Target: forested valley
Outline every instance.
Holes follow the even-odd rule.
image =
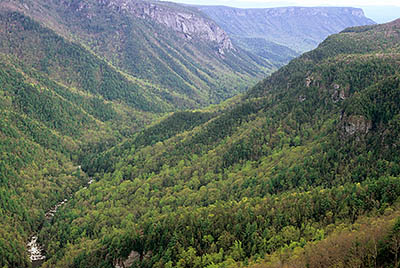
[[[29,16],[18,10],[19,5],[8,7],[4,1],[0,14],[0,267],[32,267],[26,244],[35,233],[46,257],[42,267],[227,267],[400,267],[400,20],[385,24],[350,28],[329,37],[315,49],[295,59],[246,91],[245,87],[257,78],[249,74],[272,66],[238,66],[252,55],[240,51],[227,53],[216,64],[226,80],[240,72],[239,85],[232,94],[227,88],[235,82],[223,82],[216,97],[209,89],[218,78],[207,75],[191,84],[190,77],[196,72],[206,74],[206,69],[175,62],[184,71],[168,82],[176,81],[176,91],[161,82],[168,73],[160,73],[157,82],[151,84],[147,71],[138,76],[131,65],[109,57],[108,51],[92,43],[90,34],[97,34],[99,29],[87,24],[87,36],[81,35],[79,43],[57,33],[72,22],[67,20],[51,29],[34,20],[35,14]],[[47,217],[45,213],[66,198],[53,217]],[[190,90],[203,85],[201,93]],[[39,7],[27,1],[32,10]],[[225,63],[235,70],[227,71]]]
[[[176,113],[105,152],[85,160],[84,168],[99,181],[76,193],[75,197],[55,218],[55,223],[44,228],[41,237],[44,241],[49,240],[48,250],[54,250],[54,256],[43,267],[87,267],[93,264],[98,267],[128,264],[133,267],[299,267],[397,267],[398,263],[400,171],[398,155],[399,137],[399,20],[389,24],[349,29],[326,40],[315,50],[305,54],[258,84],[246,94],[229,102],[197,112]]]

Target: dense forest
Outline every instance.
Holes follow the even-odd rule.
[[[173,106],[146,92],[112,68],[105,62],[92,55],[83,48],[67,41],[28,18],[16,12],[1,12],[0,17],[0,30],[2,34],[0,45],[0,115],[0,201],[0,267],[28,267],[30,263],[27,256],[26,243],[29,237],[43,225],[45,212],[56,203],[70,196],[90,179],[80,168],[79,159],[93,152],[101,151],[120,141],[158,116],[157,111],[173,110]],[[111,92],[110,87],[116,89]]]
[[[205,108],[191,109],[223,100],[245,88],[256,76],[249,75],[253,67],[240,64],[248,55],[240,59],[226,53],[225,61],[234,71],[224,70],[222,77],[228,80],[237,72],[240,78],[221,84],[218,99],[205,88],[197,92],[184,91],[193,73],[185,71],[177,75],[187,82],[175,86],[147,80],[149,73],[137,74],[128,64],[109,57],[111,52],[92,42],[96,36],[101,44],[107,43],[110,33],[94,26],[96,18],[76,24],[87,28],[80,37],[71,26],[84,17],[73,17],[61,4],[55,17],[46,16],[39,24],[35,19],[39,10],[52,10],[64,1],[51,0],[46,6],[41,1],[6,1],[0,4],[0,267],[32,267],[26,245],[32,235],[36,234],[47,258],[42,267],[286,267],[400,267],[400,102],[400,20],[388,24],[350,28],[325,40],[318,48],[299,57],[241,95]],[[48,210],[64,199],[69,199],[51,219],[45,215]],[[194,71],[186,58],[180,67]],[[238,82],[240,88],[228,92],[228,87]],[[162,72],[155,78],[162,80],[167,73]],[[112,12],[111,21],[121,18]],[[207,50],[207,43],[197,46]],[[54,24],[58,17],[62,23]],[[167,55],[164,63],[172,59]],[[188,87],[193,89],[198,81]]]
[[[97,182],[77,192],[72,200],[57,214],[52,223],[45,226],[40,234],[50,258],[43,267],[164,267],[398,267],[399,241],[399,223],[400,165],[398,153],[399,139],[400,58],[399,53],[400,20],[389,24],[349,29],[326,40],[315,50],[305,54],[258,84],[246,94],[231,102],[199,111],[173,114],[103,153],[86,158],[83,168],[96,178]]]
[[[84,43],[71,38],[69,31],[65,30],[60,34],[58,27],[52,28],[35,20],[38,5],[43,3],[23,1],[1,1],[0,6],[0,150],[0,267],[31,267],[27,250],[27,243],[31,236],[37,233],[48,220],[45,213],[63,200],[68,199],[91,180],[81,168],[82,163],[88,162],[94,156],[112,147],[150,123],[161,119],[173,111],[201,106],[219,100],[205,94],[197,99],[181,91],[151,82],[123,71],[111,63],[109,58],[99,56]],[[200,123],[208,120],[211,116],[199,112],[197,118]],[[18,6],[32,5],[31,14],[23,13]],[[248,76],[238,84],[243,86],[256,78],[252,76]],[[182,112],[181,122],[183,127],[191,128],[191,124],[185,124],[186,113]],[[170,134],[161,137],[169,137],[182,128],[169,130]],[[149,143],[148,136],[137,137],[144,143]],[[159,133],[150,130],[151,140]],[[224,70],[229,77],[234,70]],[[224,99],[228,95],[221,95],[219,99]],[[237,70],[238,78],[242,70]],[[178,113],[173,118],[181,118]]]

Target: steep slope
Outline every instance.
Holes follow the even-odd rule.
[[[270,72],[275,67],[253,55],[233,46],[229,37],[217,24],[194,9],[170,3],[143,1],[113,0],[67,1],[58,0],[46,1],[27,1],[7,0],[1,5],[22,12],[47,26],[66,38],[82,44],[88,48],[94,53],[128,74],[179,95],[192,102],[192,107],[219,102],[244,90],[250,85]],[[167,95],[163,98],[170,100],[172,97]]]
[[[22,73],[22,77],[34,85],[38,84],[54,93],[64,102],[69,102],[88,113],[95,121],[105,123],[113,129],[126,135],[142,127],[159,113],[175,110],[192,104],[184,98],[123,73],[108,63],[94,55],[84,47],[66,40],[51,30],[43,27],[36,22],[20,13],[11,11],[1,11],[0,16],[0,31],[3,33],[0,40],[0,52],[3,58],[13,63],[12,67]],[[65,122],[76,120],[77,114],[70,114],[56,121],[45,117],[38,116],[35,118],[41,122],[51,121],[50,127],[79,139],[87,142],[93,138],[85,130],[92,128],[87,121],[77,125],[69,125]],[[26,103],[20,104],[26,111],[39,114],[42,110],[56,107],[55,103],[38,100],[37,93],[32,92]],[[9,63],[5,69],[9,68]],[[49,116],[53,115],[49,111]]]
[[[198,9],[203,12],[218,23],[229,35],[232,39],[233,43],[250,51],[275,63],[283,65],[296,56],[306,51],[313,49],[329,35],[339,32],[348,27],[374,24],[373,21],[365,17],[363,11],[355,8],[325,7],[290,7],[259,9],[243,9],[220,6],[197,6]]]
[[[5,10],[1,15],[1,28],[4,34],[1,39],[1,52],[15,56],[28,66],[32,67],[38,71],[46,74],[57,81],[70,87],[80,88],[90,93],[100,95],[107,100],[117,100],[122,101],[137,109],[154,112],[161,112],[181,107],[192,106],[191,102],[180,96],[141,80],[120,72],[116,68],[93,54],[82,46],[66,40],[52,31],[41,26],[36,22],[20,13]]]
[[[59,92],[63,92],[64,88],[60,86],[54,91],[48,87],[47,80],[42,77],[42,82],[34,81],[16,64],[17,60],[2,55],[0,61],[0,82],[1,86],[0,107],[1,118],[0,123],[0,216],[1,220],[0,243],[0,265],[8,267],[28,267],[28,263],[25,245],[29,237],[41,224],[44,217],[44,211],[76,190],[87,178],[71,160],[71,156],[78,148],[80,141],[74,138],[82,133],[84,128],[93,134],[93,129],[100,128],[95,132],[106,138],[112,137],[111,132],[99,124],[92,115],[62,97]],[[81,101],[87,106],[89,111],[99,105],[100,109],[105,107],[104,114],[109,114],[110,108],[95,98],[80,98],[76,95],[69,95]],[[82,137],[81,142],[86,139]]]
[[[68,197],[89,180],[79,167],[77,160],[115,144],[124,136],[130,134],[157,116],[155,112],[174,108],[151,92],[144,91],[145,87],[132,81],[78,45],[71,43],[19,13],[13,12],[0,12],[0,142],[0,266],[13,267],[29,267],[26,249],[26,241],[43,224],[46,210]]]
[[[126,21],[123,27],[140,22],[140,27],[131,27],[125,32],[133,42],[140,41],[137,36],[132,36],[131,31],[137,30],[146,32],[148,38],[155,39],[152,29],[156,29],[168,42],[187,39],[157,22],[135,20],[120,15],[118,8],[107,3],[97,3],[93,10],[109,14],[116,21],[110,22],[109,28],[104,25],[104,21],[86,21],[87,10],[75,10],[75,2],[0,1],[0,212],[0,267],[30,267],[26,246],[28,239],[48,222],[44,213],[87,183],[89,179],[81,168],[81,164],[135,132],[164,113],[181,109],[197,107],[212,102],[217,102],[241,90],[257,77],[260,68],[252,66],[248,56],[232,47],[224,32],[209,21],[201,21],[207,28],[196,29],[192,38],[197,49],[204,48],[206,53],[216,52],[202,62],[186,56],[185,61],[196,67],[185,67],[180,63],[173,63],[181,56],[161,54],[161,45],[154,50],[153,41],[145,41],[144,50],[143,61],[126,61],[140,68],[144,63],[151,62],[143,71],[146,75],[136,73],[123,64],[119,64],[108,58],[114,51],[99,52],[98,46],[90,46],[97,39],[113,49],[122,45],[120,38],[111,45],[107,43],[114,36],[113,27],[119,27],[120,21]],[[208,78],[215,74],[220,80],[221,75],[229,77],[238,75],[238,80],[232,79],[228,84],[208,84]],[[184,83],[176,82],[175,71],[179,68],[190,70]],[[229,83],[239,87],[231,91],[214,89],[220,86],[228,88]],[[154,75],[161,81],[149,81],[144,78]],[[210,117],[199,115],[196,120],[203,122]],[[107,29],[103,39],[99,37],[100,29]],[[216,58],[221,60],[215,65],[206,61]],[[57,6],[65,21],[54,10]],[[73,28],[78,20],[82,20],[79,27]],[[201,76],[204,70],[212,75]],[[206,36],[195,36],[199,31]],[[74,30],[83,34],[74,36]],[[190,128],[191,124],[181,123]],[[168,53],[178,49],[174,47]],[[126,52],[133,52],[126,47]],[[237,74],[232,70],[237,67]]]
[[[79,191],[65,208],[55,217],[53,225],[45,227],[39,237],[47,243],[46,250],[51,257],[43,267],[236,267],[249,264],[260,258],[267,257],[265,265],[285,265],[285,261],[297,261],[301,268],[316,264],[310,252],[339,252],[347,258],[332,257],[335,263],[322,263],[319,267],[335,266],[370,265],[372,260],[378,268],[396,265],[395,257],[398,253],[398,199],[400,195],[399,135],[400,93],[400,19],[390,24],[350,28],[339,34],[331,36],[315,50],[305,54],[258,84],[244,96],[222,106],[194,113],[175,114],[110,150],[93,158],[91,164],[99,180],[86,189]],[[363,224],[363,217],[371,217],[375,225]],[[335,243],[347,239],[356,244]],[[356,231],[339,233],[347,227]],[[381,226],[379,236],[372,235]],[[162,129],[171,129],[164,134]]]

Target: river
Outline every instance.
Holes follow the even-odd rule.
[[[27,245],[29,257],[33,268],[39,267],[43,264],[46,259],[46,257],[44,254],[43,250],[43,246],[38,243],[37,241],[38,237],[35,233],[30,239]],[[68,200],[64,198],[64,200],[58,203],[49,210],[46,212],[45,216],[47,221],[51,221],[55,214],[57,213],[58,209],[66,204]],[[87,186],[82,187],[84,188],[88,188],[86,187],[95,181],[91,177],[87,184]],[[39,234],[40,230],[38,230]]]

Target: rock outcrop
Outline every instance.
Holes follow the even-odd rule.
[[[341,119],[341,123],[340,126],[342,130],[342,133],[345,137],[356,136],[358,140],[361,136],[362,136],[366,134],[371,130],[372,126],[372,121],[365,118],[364,116],[360,115],[351,115],[343,114]]]
[[[348,88],[343,88],[339,85],[335,83],[332,86],[332,92],[331,97],[333,102],[336,103],[338,102],[346,99],[348,95]]]
[[[121,12],[125,12],[144,19],[149,19],[165,26],[181,34],[187,40],[198,38],[207,42],[213,42],[217,45],[217,49],[220,54],[224,54],[225,51],[233,50],[234,48],[230,39],[226,32],[213,21],[194,11],[193,12],[188,8],[172,8],[169,6],[162,3],[142,1],[122,0],[97,0],[99,4]],[[82,2],[78,9],[85,8],[86,3]]]
[[[139,255],[141,254],[136,251],[131,251],[128,257],[124,260],[119,259],[114,261],[114,268],[124,268],[131,267],[134,262],[139,260],[146,259],[150,259],[152,255],[152,252],[150,251],[147,252],[143,255]]]

